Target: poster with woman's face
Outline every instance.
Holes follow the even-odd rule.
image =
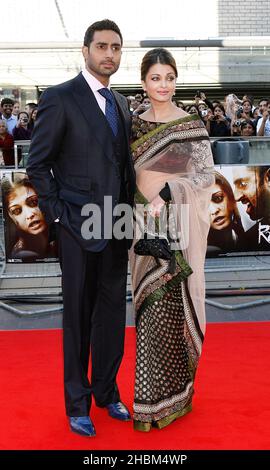
[[[3,207],[6,262],[24,262],[33,263],[40,262],[57,261],[57,247],[55,237],[51,229],[47,224],[43,215],[38,206],[38,196],[27,175],[24,170],[17,171],[11,170],[1,171],[1,184]]]
[[[215,166],[215,183],[212,188],[209,210],[210,231],[209,229],[207,256],[218,256],[238,252],[253,252],[260,253],[270,251],[270,166],[231,165],[227,166]]]

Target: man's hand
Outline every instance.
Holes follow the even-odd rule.
[[[269,117],[269,110],[265,110],[265,112],[264,110],[262,116],[264,121],[266,121]]]

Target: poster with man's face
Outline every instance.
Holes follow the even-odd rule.
[[[57,261],[57,247],[55,238],[52,233],[51,227],[48,226],[43,215],[38,206],[38,197],[36,192],[29,180],[25,170],[16,171],[12,170],[1,171],[1,184],[3,207],[6,262],[24,262],[33,263],[40,262]]]
[[[270,251],[270,166],[258,166],[233,165],[229,166],[215,166],[215,183],[212,189],[211,200],[209,208],[210,231],[209,229],[207,256],[218,256],[234,252],[245,252],[249,253],[254,252],[266,252]]]

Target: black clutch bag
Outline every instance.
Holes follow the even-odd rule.
[[[165,238],[156,236],[152,238],[148,238],[145,232],[144,238],[139,240],[134,246],[134,250],[135,254],[143,256],[152,256],[156,258],[159,258],[167,260],[171,260],[173,254],[170,247],[168,240]]]

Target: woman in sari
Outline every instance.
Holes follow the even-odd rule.
[[[151,102],[151,107],[143,114],[133,117],[132,134],[132,150],[137,179],[136,206],[135,214],[136,228],[144,225],[144,208],[154,223],[155,230],[164,214],[169,214],[170,246],[174,256],[171,260],[150,256],[140,256],[133,251],[137,241],[135,236],[134,245],[130,252],[133,296],[136,315],[136,330],[137,338],[134,413],[134,429],[146,432],[153,426],[163,428],[179,417],[191,411],[194,380],[205,332],[204,286],[204,264],[209,226],[208,206],[210,202],[211,186],[214,181],[212,173],[212,157],[208,135],[204,125],[197,114],[190,115],[173,105],[172,100],[175,91],[177,72],[175,60],[166,49],[158,48],[150,51],[144,56],[141,67],[142,84]]]

